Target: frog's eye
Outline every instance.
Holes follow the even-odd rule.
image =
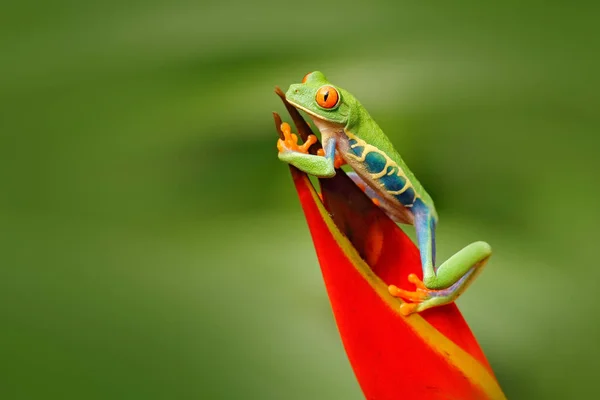
[[[306,82],[308,78],[311,74],[312,72],[308,73],[303,77],[303,78],[301,82],[303,83],[307,83]]]
[[[317,92],[316,97],[316,101],[318,105],[326,109],[330,109],[334,107],[338,104],[339,99],[339,95],[338,90],[331,86],[327,85],[321,87]]]

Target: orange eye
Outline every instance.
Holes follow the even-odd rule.
[[[308,78],[311,73],[308,73],[303,77],[302,82],[302,83],[306,83],[306,82]]]
[[[330,109],[336,106],[339,100],[339,93],[334,87],[330,86],[323,86],[317,91],[316,98],[317,104],[323,108]]]

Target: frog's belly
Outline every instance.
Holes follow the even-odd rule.
[[[384,153],[373,146],[351,139],[339,141],[339,150],[342,156],[348,164],[385,202],[381,206],[390,214],[400,221],[412,224],[415,219],[411,209],[418,197],[410,182],[406,177],[400,167]]]

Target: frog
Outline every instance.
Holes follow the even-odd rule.
[[[439,219],[433,200],[404,161],[388,137],[363,106],[351,93],[329,81],[321,71],[307,73],[300,83],[290,85],[285,95],[287,103],[308,115],[320,133],[322,145],[317,154],[309,154],[309,149],[318,139],[311,134],[303,144],[298,144],[298,136],[291,132],[290,124],[282,123],[283,138],[277,141],[278,159],[318,178],[331,178],[346,164],[351,170],[346,174],[396,223],[414,225],[421,262],[422,279],[415,274],[409,274],[407,278],[415,290],[404,290],[393,284],[388,285],[388,292],[392,296],[403,300],[399,306],[401,314],[406,316],[455,302],[485,267],[492,253],[491,247],[487,242],[477,241],[468,245],[440,264],[436,266],[436,230]]]

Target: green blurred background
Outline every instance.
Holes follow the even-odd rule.
[[[596,263],[600,161],[598,131],[598,7],[541,2],[430,2],[424,1],[342,2],[120,1],[91,2],[26,0],[3,5],[0,14],[0,233],[0,398],[5,399],[362,399],[339,339],[306,226],[286,167],[277,160],[271,111],[285,112],[272,88],[298,82],[306,72],[317,69],[358,97],[392,139],[436,201],[440,213],[439,260],[449,256],[472,240],[486,239],[496,252],[485,272],[458,303],[489,358],[508,397],[514,399],[577,398],[597,388],[600,324],[596,294],[600,271]]]

